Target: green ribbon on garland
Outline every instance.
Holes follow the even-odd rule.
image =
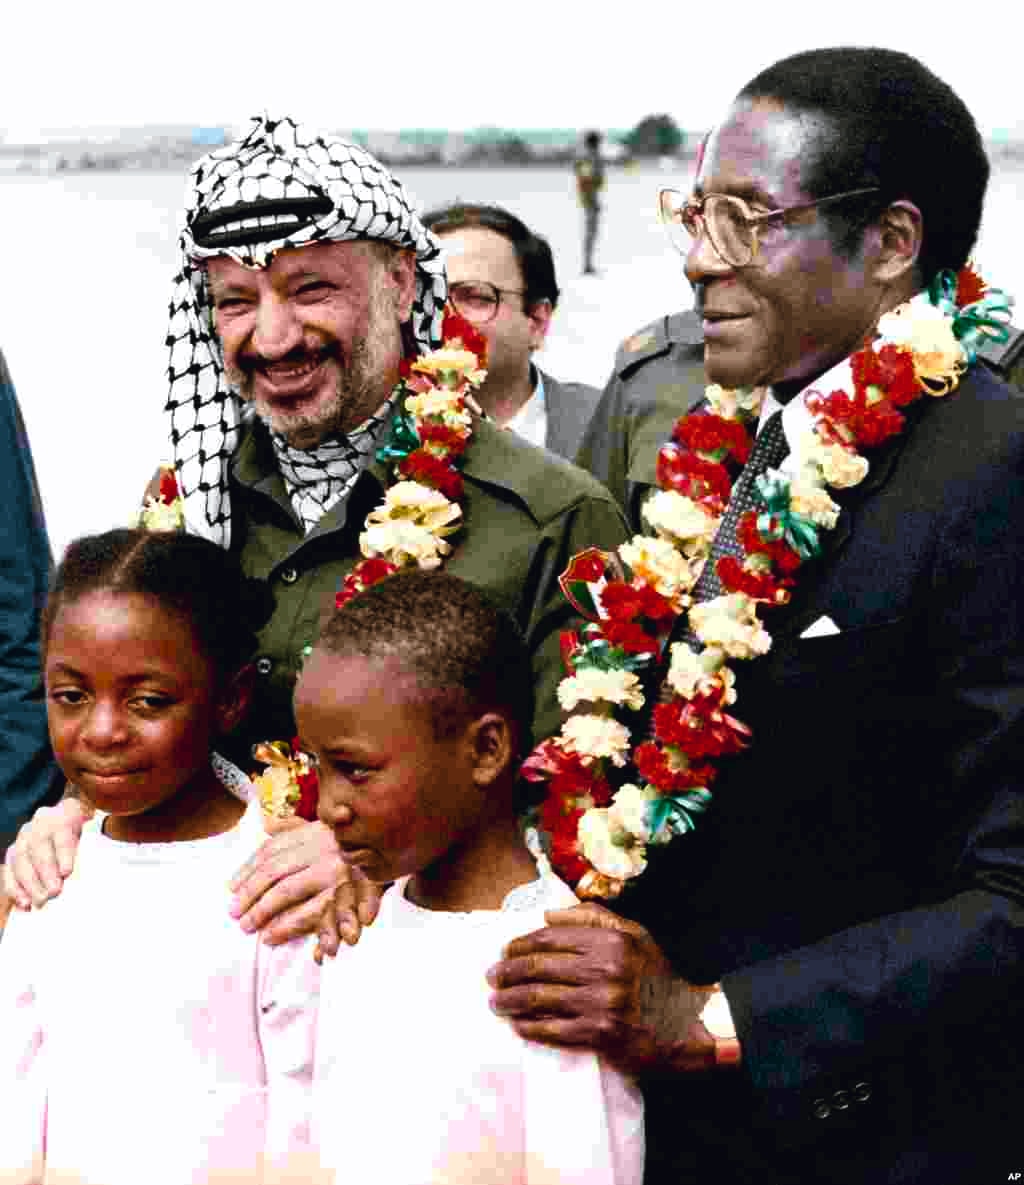
[[[646,821],[654,843],[668,843],[674,837],[695,829],[696,824],[692,816],[704,812],[711,802],[712,793],[704,787],[697,787],[678,795],[661,795],[648,804]]]
[[[403,460],[420,446],[420,440],[411,416],[401,412],[395,414],[392,419],[390,435],[386,444],[376,452],[377,461],[384,463]]]
[[[790,509],[789,480],[776,471],[768,471],[755,478],[758,492],[766,505],[766,510],[757,516],[757,530],[765,541],[775,541],[784,538],[788,545],[805,561],[819,554],[821,550],[818,534],[818,527],[813,520]]]
[[[573,660],[573,668],[576,672],[581,669],[593,669],[607,671],[623,669],[634,673],[649,665],[654,656],[649,653],[630,653],[612,645],[604,638],[589,639],[581,645]]]
[[[960,309],[956,304],[956,276],[951,270],[945,269],[937,274],[929,289],[929,297],[933,305],[952,316],[952,329],[970,364],[976,360],[978,346],[990,339],[1001,345],[1009,340],[1009,324],[1013,298],[1002,289],[988,288],[980,299]]]
[[[949,269],[944,269],[937,272],[929,286],[928,294],[931,305],[952,316],[957,314],[956,296],[957,280],[956,273]]]

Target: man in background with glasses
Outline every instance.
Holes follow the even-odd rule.
[[[582,383],[562,383],[533,364],[532,355],[543,346],[560,296],[550,244],[508,211],[498,206],[457,203],[427,213],[423,221],[444,243],[450,303],[482,332],[488,343],[487,378],[476,394],[481,406],[499,426],[509,430],[572,461],[600,394],[596,388]]]
[[[701,320],[707,378],[725,388],[765,388],[749,459],[735,477],[695,596],[721,630],[675,634],[671,666],[661,715],[682,739],[658,754],[687,787],[694,753],[722,753],[726,711],[751,729],[739,753],[711,758],[711,798],[668,845],[645,847],[646,870],[625,885],[614,906],[548,915],[548,928],[512,942],[490,974],[494,1008],[524,1036],[558,1045],[593,1048],[644,1076],[648,1185],[889,1185],[931,1182],[954,1185],[1013,1180],[1024,1168],[1024,590],[1024,401],[970,353],[978,285],[959,273],[976,242],[989,169],[980,133],[964,103],[916,59],[884,49],[810,51],[774,64],[745,86],[710,139],[690,194],[662,197],[663,212],[679,233]],[[758,613],[771,642],[721,623],[731,600],[710,578],[736,556],[742,579],[771,601],[739,541],[746,530],[795,532],[800,511],[785,498],[769,514],[765,501],[799,485],[818,446],[829,458],[829,524],[797,570],[791,600]],[[833,405],[872,426],[860,400],[883,396],[906,417],[879,447],[848,452],[826,428],[813,436],[817,400],[841,391]],[[723,654],[735,680],[710,714],[695,703]],[[861,353],[885,315],[880,333],[913,343],[913,355]],[[940,399],[925,382],[947,381]]]

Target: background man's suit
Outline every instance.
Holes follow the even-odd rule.
[[[562,383],[546,372],[540,371],[543,380],[547,427],[545,445],[547,449],[570,461],[574,459],[586,428],[594,414],[601,392],[593,386],[580,383]]]
[[[52,800],[60,781],[48,738],[40,668],[39,617],[45,599],[51,568],[51,557],[28,439],[9,372],[0,353],[0,491],[0,720],[0,858],[21,825],[39,805]]]

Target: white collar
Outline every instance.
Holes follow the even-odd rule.
[[[504,427],[539,447],[545,447],[547,435],[547,413],[543,377],[539,369],[531,365],[531,373],[534,379],[534,388],[531,396],[506,423]]]

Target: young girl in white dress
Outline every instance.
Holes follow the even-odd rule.
[[[589,1052],[559,1049],[525,1041],[490,1009],[486,973],[508,940],[544,926],[544,911],[576,904],[572,891],[525,847],[513,804],[518,756],[529,748],[533,672],[514,622],[469,585],[442,572],[394,575],[361,593],[331,617],[300,676],[294,699],[301,741],[319,764],[321,819],[332,827],[348,861],[387,889],[374,924],[323,969],[313,1100],[313,1136],[322,1182],[371,1182],[375,1185],[633,1185],[643,1176],[643,1107],[636,1086]]]
[[[238,722],[246,707],[255,630],[269,617],[268,592],[243,576],[234,556],[197,536],[119,530],[73,542],[58,570],[44,618],[43,651],[49,726],[56,758],[69,781],[98,811],[82,832],[75,875],[43,913],[12,916],[0,947],[0,1181],[22,1185],[70,1181],[98,1185],[180,1185],[277,1180],[306,1155],[318,978],[309,941],[271,949],[240,930],[227,913],[232,872],[265,840],[259,804],[242,774],[212,753],[218,736]]]

